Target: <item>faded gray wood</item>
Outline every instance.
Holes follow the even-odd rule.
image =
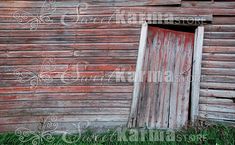
[[[235,105],[220,103],[216,104],[200,104],[199,106],[199,110],[202,111],[207,111],[226,113],[234,113],[235,115]]]
[[[230,90],[234,91],[235,89],[235,84],[233,83],[228,83],[214,82],[201,82],[200,86],[201,86],[202,89],[210,89],[225,90]]]
[[[58,7],[73,7],[81,3],[86,3],[92,6],[140,6],[157,5],[179,5],[181,2],[181,0],[95,0],[97,1],[91,0],[82,0],[78,1],[74,0],[70,0],[66,1],[59,1],[55,3],[55,6]],[[2,8],[9,7],[39,7],[45,2],[43,1],[28,1],[22,0],[20,1],[1,1],[0,3],[0,7],[4,7]]]
[[[213,97],[224,98],[231,98],[231,99],[235,98],[235,92],[230,90],[219,90],[205,89],[201,89],[200,91],[200,95],[203,96]]]
[[[229,121],[233,122],[234,125],[235,119],[235,113],[229,113],[225,112],[221,113],[222,112],[207,111],[200,111],[199,114],[199,118],[203,118],[209,120],[217,120],[221,122],[221,121],[224,122]]]
[[[204,27],[200,26],[199,26],[196,31],[195,35],[194,48],[193,65],[192,76],[193,80],[192,78],[191,98],[191,121],[193,121],[193,122],[197,119],[198,113],[199,107],[198,109],[199,101],[200,84],[201,70],[202,52],[203,45]]]
[[[142,78],[143,65],[143,61],[145,53],[145,49],[147,41],[148,24],[146,23],[145,22],[142,26],[140,40],[138,56],[135,74],[134,84],[134,88],[132,102],[131,108],[130,115],[128,123],[129,128],[130,127],[134,127],[136,122],[137,112],[137,107],[140,91],[140,86]]]
[[[213,96],[211,97],[203,96],[201,93],[200,98],[200,104],[225,104],[232,105],[233,103],[233,99],[225,98],[217,98]]]
[[[162,128],[179,128],[187,124],[188,119],[189,105],[189,97],[190,81],[192,58],[194,35],[193,33],[181,32],[165,29],[157,27],[151,26],[148,31],[148,42],[146,48],[146,52],[143,60],[144,64],[143,69],[147,75],[144,75],[143,82],[140,86],[140,90],[138,103],[137,114],[137,122],[135,127]]]

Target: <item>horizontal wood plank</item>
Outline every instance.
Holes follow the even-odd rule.
[[[203,53],[203,55],[202,59],[204,60],[219,61],[232,61],[232,63],[235,59],[235,55],[233,54],[223,54],[209,53]]]
[[[204,111],[200,111],[199,113],[199,117],[206,119],[214,120],[223,121],[229,121],[234,122],[235,120],[235,114],[233,113],[226,113],[214,112]]]
[[[53,101],[59,101],[68,100],[66,101],[73,100],[130,100],[132,95],[132,92],[128,93],[113,93],[115,92],[107,93],[102,92],[100,93],[62,93],[54,92],[56,93],[51,93],[45,92],[47,93],[37,93],[29,94],[31,93],[19,94],[1,94],[0,99],[0,101],[16,101],[14,102],[21,101],[38,101],[42,100]]]
[[[95,132],[101,132],[111,128],[122,127],[120,126],[125,126],[126,122],[127,121],[89,121],[88,126],[89,124],[88,128],[93,130]],[[82,124],[86,125],[86,124],[87,121],[82,120],[78,120],[67,122],[60,122],[60,119],[57,119],[57,122],[53,122],[57,125],[55,132],[56,133],[60,134],[69,133],[78,133],[78,129],[75,125],[75,124],[78,125],[79,123]],[[6,124],[0,125],[0,128],[1,132],[15,132],[17,129],[26,128],[32,131],[41,131],[39,130],[40,126],[41,126],[39,120],[38,122],[30,123],[22,123],[10,124]],[[87,130],[86,126],[82,129],[83,132]],[[45,116],[44,118],[46,118]]]
[[[205,32],[205,39],[231,39],[235,38],[235,33],[233,32]]]
[[[58,36],[65,38],[71,36],[75,36],[73,37],[80,36],[128,36],[134,36],[138,37],[139,33],[139,29],[133,29],[129,28],[131,29],[79,29],[63,30],[59,29],[55,30],[39,30],[35,31],[21,30],[0,30],[0,37],[6,37],[4,36],[13,37],[35,37],[35,36],[47,38]]]
[[[231,83],[214,83],[202,82],[201,84],[201,88],[204,89],[208,89],[223,90],[234,90],[235,88],[235,84]]]
[[[235,47],[230,47],[216,46],[204,46],[203,48],[203,52],[206,53],[213,53],[228,54],[235,53]]]
[[[215,2],[209,1],[211,2],[203,1],[205,2],[201,1],[183,1],[182,3],[182,7],[190,7],[205,8],[222,8],[231,9],[235,8],[235,2]]]
[[[203,74],[208,75],[222,75],[235,76],[235,69],[233,68],[234,69],[226,68],[227,69],[223,68],[202,68],[202,74],[205,75]]]
[[[125,57],[129,57],[127,56],[133,57],[137,57],[137,50],[66,50],[68,51],[65,50],[61,51],[0,51],[0,58],[39,58],[43,58],[47,57],[56,58],[82,57],[120,57],[118,56]]]
[[[235,30],[235,25],[230,25],[222,24],[220,25],[206,25],[205,27],[205,31],[208,32],[234,32]]]
[[[200,104],[199,106],[199,110],[203,111],[218,112],[231,113],[235,113],[235,105],[230,105],[216,104],[218,105],[212,104]]]
[[[129,108],[123,108],[125,107],[119,108],[71,108],[65,107],[67,108],[38,108],[20,109],[1,109],[0,111],[1,117],[22,116],[37,116],[39,115],[46,116],[51,114],[56,115],[107,115],[111,114],[116,115],[128,115],[129,113]]]
[[[204,46],[234,46],[235,44],[235,43],[234,39],[204,39]]]
[[[14,101],[6,102],[8,101],[2,102],[0,102],[0,106],[1,110],[4,109],[25,109],[27,110],[33,108],[58,108],[56,109],[63,108],[86,108],[129,108],[130,106],[130,100],[70,100],[68,101],[64,100],[62,101]]]
[[[200,99],[200,104],[221,104],[234,105],[234,103],[233,99],[225,98],[221,98],[211,97],[207,97],[201,96]]]
[[[62,92],[70,93],[77,92],[84,93],[88,93],[108,92],[121,92],[125,93],[132,92],[133,87],[131,86],[70,86],[69,88],[66,86],[44,87],[46,86],[38,87],[34,89],[32,89],[29,87],[14,87],[0,88],[0,94],[20,93],[37,93],[49,92],[53,93],[58,92],[64,93]]]
[[[213,90],[207,89],[209,90],[203,89],[200,90],[200,95],[203,96],[211,97],[226,98],[235,98],[235,93],[234,91],[222,90]]]
[[[79,122],[80,121],[111,121],[109,122],[116,121],[127,121],[128,115],[108,115],[110,116],[104,115],[76,115],[78,116],[70,115],[65,116],[61,115],[63,116],[56,116],[59,121],[62,122],[74,122],[75,120]],[[46,116],[38,116],[30,117],[32,116],[27,117],[23,116],[24,117],[10,117],[0,118],[0,125],[9,124],[17,124],[19,121],[24,124],[29,123],[34,123],[42,121],[46,119],[48,117]]]
[[[75,65],[79,63],[85,62],[88,64],[117,64],[115,65],[121,64],[119,65],[126,64],[135,64],[137,58],[135,57],[122,57],[124,56],[112,57],[108,56],[106,57],[89,57],[85,56],[87,57],[66,58],[67,57],[59,58],[53,58],[53,61],[54,65],[66,65],[70,64],[71,65]],[[41,65],[45,60],[50,59],[52,59],[47,57],[49,56],[44,56],[47,58],[6,58],[0,58],[0,65],[2,66],[6,66],[6,65],[10,66],[15,65],[13,66],[22,65]]]
[[[79,43],[138,43],[138,37],[134,36],[77,36],[75,37],[71,36],[64,38],[58,37],[58,36],[56,37],[45,38],[43,37],[14,37],[14,39],[12,39],[5,37],[0,37],[0,42],[3,44],[28,44],[26,43],[35,44],[60,44]]]
[[[229,83],[235,83],[235,76],[229,76],[223,75],[225,76],[215,75],[202,75],[201,80],[203,82],[214,82]]]
[[[156,1],[154,0],[128,0],[116,0],[112,1],[108,0],[95,1],[91,0],[83,0],[79,2],[82,3],[86,3],[93,6],[139,6],[158,5],[177,5],[181,3],[181,0],[167,0],[169,1],[161,0]],[[1,7],[38,7],[42,6],[44,2],[42,1],[26,1],[22,0],[20,1],[1,1],[0,6]],[[56,8],[57,7],[73,7],[79,4],[78,2],[73,0],[68,0],[70,1],[59,1],[54,4]]]
[[[6,44],[0,44],[0,50],[3,51],[41,51],[45,50],[43,51],[62,50],[101,50],[121,50],[138,49],[138,43],[88,43],[90,44],[82,43],[78,43],[60,44],[39,44],[41,45],[34,44],[28,43],[30,44],[10,44],[12,45]]]
[[[202,67],[209,68],[235,68],[235,62],[230,62],[216,61],[203,61],[202,63]]]

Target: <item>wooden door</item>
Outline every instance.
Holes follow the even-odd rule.
[[[157,27],[149,26],[148,31],[146,46],[144,50],[142,65],[142,80],[139,85],[140,85],[138,95],[136,114],[134,121],[132,120],[132,124],[136,127],[163,128],[178,128],[183,126],[187,123],[189,115],[190,90],[190,86],[192,65],[192,60],[194,44],[194,33],[183,32],[179,31],[170,30]]]

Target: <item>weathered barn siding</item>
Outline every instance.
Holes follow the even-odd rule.
[[[140,88],[139,92],[137,110],[136,117],[131,118],[133,127],[165,128],[163,129],[169,128],[173,129],[182,127],[186,125],[188,121],[189,112],[190,90],[190,85],[192,58],[194,42],[194,33],[176,31],[157,27],[149,26],[148,28],[147,45],[144,50],[144,54],[142,71],[144,71],[143,79],[144,81],[140,83]]]
[[[13,13],[20,9],[35,14],[39,14],[43,1],[0,1],[0,118],[0,132],[7,131],[13,131],[19,127],[37,128],[38,124],[51,114],[56,115],[60,130],[75,129],[72,123],[89,120],[92,121],[92,126],[100,127],[121,125],[125,125],[128,119],[130,110],[133,87],[133,83],[116,82],[114,79],[110,79],[109,74],[118,69],[133,71],[135,67],[138,49],[140,30],[140,24],[118,24],[113,21],[114,17],[109,22],[109,18],[117,10],[122,10],[140,13],[144,12],[148,13],[153,12],[172,13],[176,15],[213,15],[213,24],[206,26],[203,54],[202,71],[203,78],[201,83],[199,116],[203,118],[235,120],[235,105],[234,101],[235,91],[235,37],[235,2],[208,2],[184,1],[179,5],[180,0],[158,0],[160,1],[143,0],[127,3],[127,0],[119,0],[123,3],[113,3],[113,1],[82,1],[90,3],[88,9],[81,11],[81,16],[87,17],[94,16],[101,19],[105,18],[106,23],[97,23],[77,24],[70,26],[61,25],[60,18],[62,14],[69,12],[71,18],[66,21],[71,21],[76,15],[76,6],[79,1],[66,1],[58,0],[56,4],[56,10],[52,17],[54,23],[39,24],[36,31],[29,31],[29,24],[19,24],[13,17]],[[29,81],[20,84],[16,71],[28,74],[24,79],[29,79]],[[89,80],[83,82],[81,77],[88,77],[90,76],[97,76],[105,79],[95,81]],[[37,79],[40,74],[47,78],[53,78],[53,82],[44,82],[47,80]],[[76,68],[79,68],[80,78],[77,80]],[[37,87],[31,87],[30,80],[32,84],[38,81]],[[65,82],[60,81],[61,74],[64,74]],[[160,6],[149,6],[158,4],[158,1]]]

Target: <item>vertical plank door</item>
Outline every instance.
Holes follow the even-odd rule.
[[[147,42],[146,46],[144,50],[143,65],[142,69],[143,73],[143,78],[139,88],[136,115],[134,119],[131,120],[135,120],[135,127],[163,128],[179,128],[183,126],[187,123],[189,117],[190,87],[192,64],[192,60],[194,44],[194,33],[185,32],[170,30],[152,26],[149,26],[148,29]]]

